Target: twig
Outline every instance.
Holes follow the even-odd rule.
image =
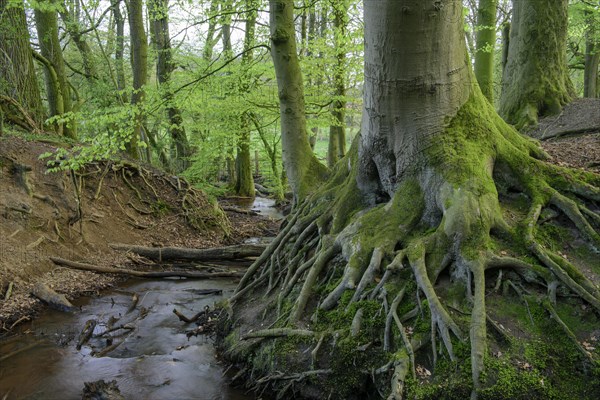
[[[14,283],[11,281],[8,286],[7,290],[5,294],[4,301],[6,301],[10,299],[12,292]]]
[[[313,331],[299,329],[281,328],[274,328],[272,329],[267,329],[248,333],[242,336],[240,340],[245,340],[253,338],[268,338],[281,337],[296,336],[311,337],[315,335]]]

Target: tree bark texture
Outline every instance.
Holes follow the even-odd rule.
[[[521,0],[514,2],[508,59],[503,78],[501,98],[499,104],[499,113],[505,120],[521,130],[526,130],[537,125],[538,117],[556,114],[573,98],[574,91],[568,75],[566,60],[566,41],[568,17],[568,0]]]
[[[462,31],[455,26],[462,23],[462,7],[453,0],[439,9],[426,0],[427,6],[421,5],[421,0],[409,1],[386,1],[377,6],[365,7],[365,25],[370,27],[365,32],[365,74],[364,101],[359,148],[359,168],[358,183],[363,192],[369,195],[369,202],[379,202],[392,196],[404,175],[423,168],[424,153],[445,129],[445,119],[453,117],[470,95],[470,73],[466,58],[466,49]],[[436,18],[441,22],[424,24],[426,18]],[[396,25],[398,29],[389,29],[389,25]]]
[[[293,16],[293,0],[270,0],[271,51],[277,78],[280,105],[282,140],[282,156],[285,170],[296,202],[304,198],[317,184],[325,179],[328,170],[316,158],[313,153],[307,136],[303,84],[296,48],[295,31]]]
[[[43,121],[45,112],[42,103],[39,88],[37,83],[30,44],[26,18],[22,2],[13,3],[8,0],[0,0],[0,93],[15,100],[31,115],[35,122],[39,124]]]
[[[474,69],[477,80],[484,96],[493,104],[494,100],[494,56],[496,37],[496,22],[497,0],[479,0],[476,29],[476,45]]]

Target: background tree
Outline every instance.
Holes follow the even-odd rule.
[[[585,31],[585,45],[584,76],[584,91],[583,96],[593,98],[598,97],[598,69],[600,62],[600,52],[597,26],[599,21],[598,16],[600,11],[597,4],[584,3]]]
[[[574,91],[567,72],[566,59],[566,40],[568,20],[568,0],[522,0],[514,3],[508,59],[504,72],[502,90],[499,106],[500,114],[505,120],[520,129],[526,129],[537,125],[538,117],[559,113],[564,105],[573,99]]]
[[[144,26],[143,8],[143,4],[142,0],[129,0],[128,5],[128,12],[131,46],[131,65],[133,76],[133,91],[131,97],[131,101],[134,123],[133,132],[127,147],[128,154],[135,159],[139,159],[139,150],[138,142],[142,135],[144,116],[143,109],[144,93],[144,89],[147,79],[147,67],[148,51],[147,38]]]
[[[241,124],[240,135],[238,139],[236,163],[236,179],[235,190],[237,195],[247,197],[254,197],[255,193],[250,150],[251,138],[250,118],[245,111],[241,116]],[[258,12],[256,10],[257,2],[253,0],[247,0],[245,4],[248,10],[246,15],[244,43],[244,52],[242,56],[241,67],[244,70],[248,68],[253,60],[253,48],[255,36],[255,29]],[[251,75],[242,73],[241,86],[242,91],[252,84],[253,79]]]
[[[28,112],[37,124],[42,124],[45,112],[42,105],[39,89],[37,83],[30,44],[26,18],[22,2],[12,2],[8,0],[0,0],[0,94],[15,100]]]
[[[326,169],[315,157],[309,144],[306,126],[304,91],[296,47],[295,30],[293,16],[293,1],[289,0],[278,1],[270,0],[271,51],[278,84],[280,106],[282,137],[282,154],[285,170],[294,195],[295,202],[302,200],[319,183],[323,180],[326,174]]]
[[[496,37],[496,22],[497,0],[479,0],[477,12],[476,44],[474,68],[476,78],[485,97],[492,103],[494,102],[494,57]]]
[[[35,9],[34,13],[38,39],[41,53],[41,57],[37,57],[44,65],[47,98],[50,112],[50,116],[56,116],[60,118],[56,120],[57,132],[71,138],[76,138],[76,121],[69,119],[68,123],[61,119],[66,113],[70,113],[72,109],[71,91],[69,85],[66,75],[62,51],[58,34],[58,24],[57,11],[60,7],[58,3],[53,0],[38,3],[40,8]]]
[[[346,123],[345,118],[346,114],[345,110],[346,106],[346,83],[347,67],[346,53],[348,14],[348,0],[343,0],[332,4],[333,19],[333,31],[335,55],[336,63],[334,67],[333,78],[334,95],[331,110],[333,123],[330,127],[327,160],[329,167],[333,167],[346,153]]]
[[[162,97],[166,105],[168,120],[168,130],[172,141],[171,148],[171,159],[175,166],[175,171],[179,172],[183,171],[189,167],[189,158],[191,154],[191,150],[189,145],[180,110],[175,103],[171,79],[171,75],[175,67],[173,60],[172,51],[170,41],[168,9],[168,0],[149,0],[148,5],[150,17],[150,23],[153,43],[157,52],[156,73],[159,84]]]

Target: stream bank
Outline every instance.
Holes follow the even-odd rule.
[[[215,305],[230,296],[238,283],[234,279],[204,280],[168,279],[156,280],[130,279],[93,297],[83,297],[72,301],[78,311],[67,313],[46,309],[37,318],[19,325],[10,338],[0,342],[0,357],[14,354],[0,363],[0,399],[80,399],[85,382],[104,380],[108,382],[115,380],[124,399],[172,399],[247,400],[256,398],[229,386],[221,364],[216,355],[210,335],[199,334],[196,324],[182,322],[174,313],[175,309],[182,314],[190,316],[214,309]],[[253,203],[236,205],[242,211],[251,211],[257,222],[266,217],[273,221],[281,217],[270,199],[257,198]],[[78,349],[81,332],[94,321],[93,336]],[[125,328],[103,334],[113,326]],[[246,242],[258,242],[259,238],[248,238]]]

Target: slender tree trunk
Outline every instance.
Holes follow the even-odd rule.
[[[134,131],[127,147],[128,154],[135,159],[140,159],[138,142],[142,135],[142,128],[144,119],[143,110],[143,104],[145,96],[144,89],[147,79],[147,67],[148,47],[146,33],[144,28],[143,5],[142,0],[129,0],[129,23],[131,43],[131,65],[133,73],[133,92],[131,98],[131,104],[133,108],[134,116]]]
[[[597,9],[593,11],[587,9],[585,13],[586,21],[585,44],[586,45],[585,52],[584,85],[584,97],[594,98],[598,96],[597,87],[598,69],[600,61],[600,49],[598,43],[596,24],[597,24],[597,19],[595,15],[598,12]]]
[[[510,22],[505,22],[502,26],[502,56],[501,60],[502,76],[502,81],[504,81],[504,73],[508,60],[508,56],[510,44],[510,36],[511,26]]]
[[[121,12],[121,0],[113,0],[112,5],[112,11],[115,22],[116,29],[115,50],[115,65],[117,88],[121,93],[121,97],[124,103],[126,102],[126,98],[123,92],[126,86],[124,63],[124,32],[125,20]]]
[[[231,23],[232,17],[230,13],[232,8],[232,4],[231,0],[225,0],[221,6],[221,12],[225,14],[221,18],[221,28],[222,34],[221,38],[223,47],[223,54],[226,60],[232,59],[233,55],[231,36]],[[234,142],[228,145],[226,159],[226,167],[228,175],[228,183],[230,187],[235,189],[236,181],[237,183],[236,177],[237,167],[235,151],[236,143]]]
[[[63,2],[63,10],[60,11],[60,15],[66,30],[76,46],[81,56],[84,73],[87,80],[93,84],[98,78],[97,70],[95,65],[93,53],[85,38],[81,33],[80,25],[76,16],[67,11],[66,2]],[[76,4],[80,4],[78,0]]]
[[[293,16],[293,8],[294,4],[292,0],[270,0],[271,51],[276,73],[279,93],[282,135],[282,154],[285,170],[294,195],[294,199],[296,204],[303,199],[320,183],[326,178],[327,170],[314,156],[309,143],[306,128],[305,108],[302,78],[297,54]]]
[[[148,3],[153,41],[157,54],[157,60],[156,71],[162,97],[166,104],[167,114],[169,122],[169,134],[171,138],[171,159],[175,167],[175,172],[181,172],[189,167],[189,158],[191,154],[190,148],[183,123],[183,119],[180,111],[174,101],[174,95],[171,86],[171,76],[175,66],[172,59],[172,52],[170,42],[168,11],[168,0],[150,0]]]
[[[49,61],[55,73],[58,85],[52,82],[52,73],[49,68],[45,68],[47,94],[50,112],[50,116],[59,116],[72,111],[72,103],[68,83],[65,72],[65,67],[58,35],[58,27],[57,12],[50,10],[45,11],[36,9],[34,12],[39,43],[42,56]],[[76,138],[76,128],[75,121],[71,121],[67,124],[59,123],[57,126],[57,131],[65,136],[72,138]]]
[[[500,115],[508,122],[523,130],[537,125],[538,117],[559,113],[564,105],[574,97],[574,91],[568,75],[566,60],[566,41],[568,16],[567,12],[568,0],[520,0],[514,2],[508,61],[505,69],[499,108]]]
[[[40,125],[43,121],[45,112],[42,103],[39,88],[37,83],[30,44],[26,18],[22,1],[13,3],[8,0],[0,0],[0,94],[7,96],[17,101],[31,116]]]
[[[211,0],[209,12],[208,16],[210,19],[208,23],[206,38],[203,50],[203,58],[207,61],[211,61],[213,56],[213,51],[216,40],[215,41],[216,21],[218,21],[214,17],[218,11],[218,0]]]
[[[250,149],[250,144],[251,134],[249,115],[245,113],[241,115],[241,126],[240,135],[238,139],[237,154],[237,160],[236,165],[237,169],[235,190],[239,196],[254,197],[255,193],[252,169]],[[251,78],[249,69],[253,59],[253,55],[250,49],[253,45],[255,36],[255,28],[257,15],[256,11],[252,10],[257,4],[254,0],[246,0],[246,8],[251,10],[247,13],[246,18],[244,44],[244,54],[242,58],[242,69],[245,70],[245,79]]]
[[[493,85],[494,81],[494,56],[496,37],[496,22],[497,0],[479,0],[479,4],[477,12],[476,41],[475,63],[474,64],[475,75],[484,96],[493,104],[494,100],[494,89]]]
[[[334,23],[333,36],[334,34],[334,45],[336,53],[336,63],[334,69],[333,75],[334,97],[331,111],[332,115],[333,123],[330,127],[329,138],[329,144],[327,158],[329,168],[333,167],[346,153],[346,128],[345,130],[346,86],[345,82],[346,76],[346,37],[348,13],[348,4],[346,0],[343,0],[333,5]]]
[[[317,16],[314,5],[310,9],[308,19],[308,30],[307,45],[306,56],[310,57],[314,56],[312,47],[314,46],[314,41],[316,37],[317,29]],[[311,150],[315,151],[314,150],[319,132],[319,126],[312,126],[309,138],[309,142]],[[312,77],[308,76],[308,84],[312,85],[313,81]]]

